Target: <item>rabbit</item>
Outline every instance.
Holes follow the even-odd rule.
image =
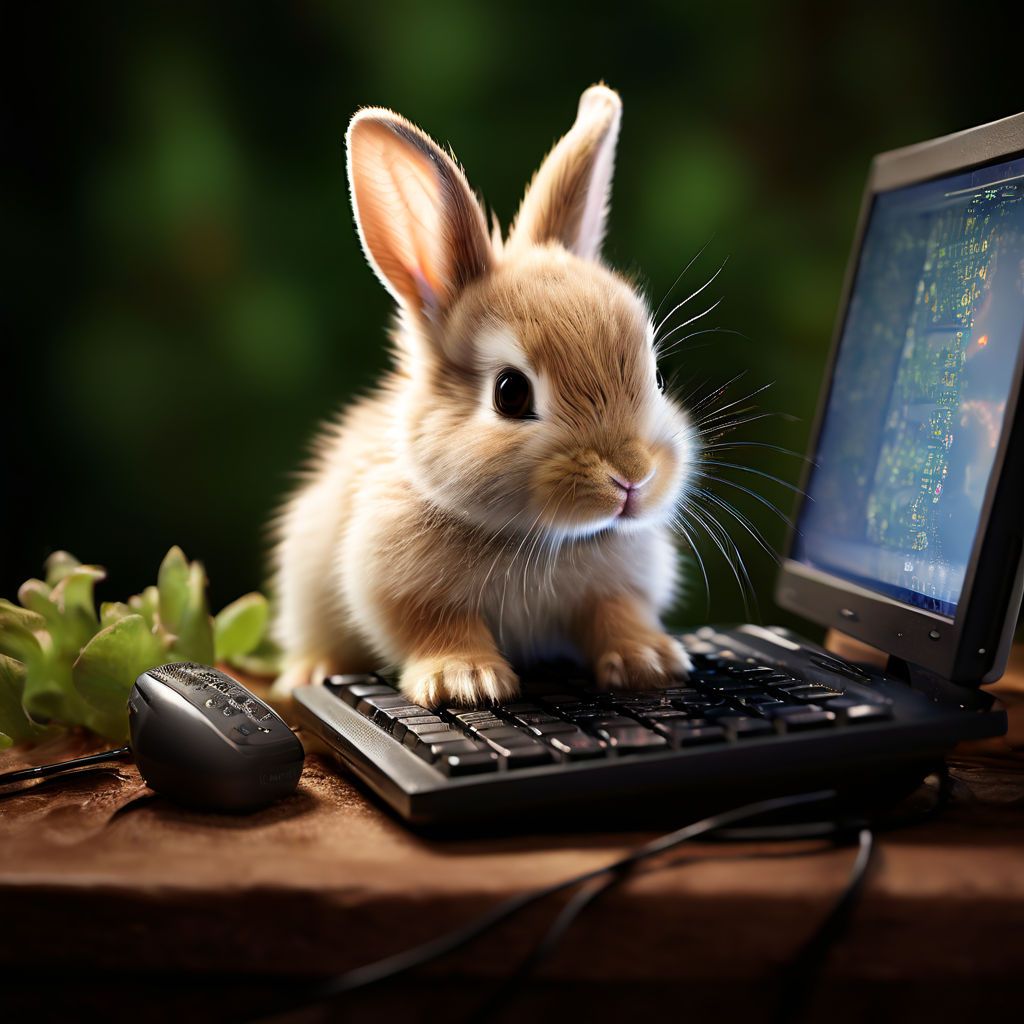
[[[686,652],[659,622],[679,585],[672,521],[696,457],[697,435],[684,409],[666,393],[655,357],[651,311],[634,285],[600,261],[622,104],[616,91],[597,84],[583,92],[574,124],[552,149],[530,184],[507,238],[488,228],[483,208],[454,159],[416,126],[387,108],[360,109],[347,131],[347,170],[357,230],[368,262],[397,305],[392,338],[394,365],[371,395],[355,402],[321,433],[303,480],[279,515],[275,554],[276,634],[286,657],[276,693],[336,673],[364,672],[386,663],[400,668],[400,689],[411,702],[430,707],[507,701],[519,692],[515,666],[563,656],[590,667],[599,687],[666,687],[693,668]]]

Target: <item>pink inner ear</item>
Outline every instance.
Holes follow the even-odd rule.
[[[424,301],[436,306],[439,293],[444,286],[445,272],[441,265],[441,252],[439,242],[442,236],[441,199],[434,170],[427,162],[413,156],[405,159],[393,158],[389,166],[396,193],[396,206],[387,214],[396,221],[405,220],[405,229],[399,233],[405,238],[400,243],[403,250],[401,258]]]
[[[429,312],[437,307],[447,276],[443,261],[443,202],[436,172],[428,159],[395,134],[387,125],[366,121],[356,125],[350,141],[352,161],[351,169],[358,221],[367,253],[379,276],[395,297],[410,306]]]

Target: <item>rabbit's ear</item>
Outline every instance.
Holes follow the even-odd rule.
[[[580,99],[576,121],[545,159],[527,190],[510,236],[509,248],[513,250],[526,245],[556,242],[582,258],[598,260],[608,212],[615,151],[621,117],[621,100],[616,92],[603,85],[595,85],[585,91]]]
[[[348,173],[354,211],[360,238],[369,262],[390,293],[409,310],[430,319],[447,308],[463,287],[487,271],[493,258],[484,215],[460,168],[432,139],[402,117],[382,108],[367,108],[355,114],[347,133]]]

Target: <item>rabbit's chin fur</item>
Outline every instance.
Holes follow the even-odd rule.
[[[362,672],[388,664],[400,669],[402,690],[412,701],[428,706],[508,699],[518,691],[515,666],[564,655],[592,667],[600,686],[658,687],[690,670],[683,648],[663,631],[659,619],[677,590],[677,558],[671,527],[688,475],[697,438],[682,408],[658,389],[649,312],[631,285],[597,261],[620,108],[617,96],[602,86],[585,92],[576,123],[538,172],[507,242],[487,236],[479,206],[454,163],[415,127],[388,111],[361,111],[349,132],[349,170],[360,233],[371,264],[400,304],[394,332],[395,366],[372,395],[356,403],[323,432],[304,482],[282,512],[276,556],[277,635],[288,660],[277,692],[332,674]],[[518,370],[531,382],[532,408],[525,418],[508,418],[495,409],[495,379],[506,369]]]

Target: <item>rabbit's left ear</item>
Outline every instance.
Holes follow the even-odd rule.
[[[595,85],[585,91],[580,100],[576,119],[572,127],[547,156],[528,188],[510,235],[509,249],[555,241],[582,258],[598,260],[606,226],[615,153],[621,118],[622,102],[616,92],[603,85]]]
[[[415,315],[430,320],[445,311],[466,286],[487,272],[492,262],[492,250],[483,212],[458,165],[432,139],[401,116],[383,108],[367,108],[354,115],[347,134],[349,180],[357,225],[366,256],[378,276],[397,301]]]

